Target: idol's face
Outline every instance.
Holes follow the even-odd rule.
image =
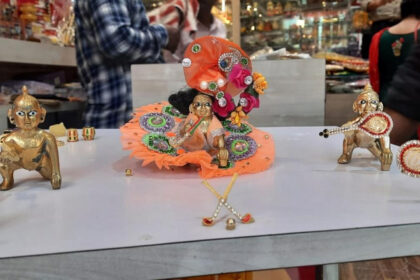
[[[199,117],[207,117],[211,116],[212,112],[212,100],[209,96],[201,94],[198,94],[194,99],[192,104],[193,112],[193,113]]]
[[[15,125],[19,128],[27,130],[27,129],[31,129],[36,128],[39,124],[40,122],[41,112],[40,112],[34,108],[26,108],[16,107],[12,112],[14,120],[15,120]]]
[[[377,111],[379,104],[379,99],[375,98],[367,94],[361,94],[357,99],[355,105],[359,114],[362,114]]]

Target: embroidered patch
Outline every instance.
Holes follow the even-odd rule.
[[[165,136],[160,134],[150,133],[144,136],[142,140],[145,145],[151,150],[161,153],[163,153],[176,156],[176,150],[169,143],[169,139]]]
[[[180,113],[178,109],[177,109],[171,105],[166,105],[168,106],[164,106],[162,110],[162,113],[169,115],[173,117],[184,118],[186,118],[186,116]]]
[[[150,113],[146,114],[141,117],[139,122],[141,127],[145,130],[151,132],[164,133],[171,130],[175,125],[175,123],[172,117],[168,115],[161,113]]]
[[[255,140],[248,136],[244,135],[236,134],[232,134],[227,137],[225,141],[226,142],[226,146],[229,152],[229,158],[234,161],[238,161],[246,159],[254,155],[257,149],[257,145],[255,141]]]

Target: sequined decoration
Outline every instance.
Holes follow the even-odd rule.
[[[406,174],[410,176],[420,178],[420,140],[412,140],[405,143],[401,146],[399,151],[397,154],[397,163],[402,173]]]
[[[182,66],[185,67],[190,67],[191,65],[191,59],[187,58],[184,58],[182,61]]]
[[[193,48],[191,49],[193,53],[197,53],[201,51],[201,46],[199,44],[195,44],[191,47]]]
[[[239,134],[244,135],[248,134],[252,132],[252,127],[244,123],[241,123],[241,126],[238,126],[234,124],[232,124],[230,120],[226,120],[222,122],[224,129],[234,134]]]
[[[184,118],[186,118],[186,116],[180,113],[178,109],[177,109],[171,105],[167,105],[162,108],[162,113],[169,115],[173,117]]]
[[[218,65],[219,69],[225,72],[230,72],[232,69],[233,65],[237,64],[239,61],[239,57],[241,56],[240,52],[234,49],[232,49],[233,51],[234,52],[224,53],[219,57],[218,61]]]
[[[150,113],[143,115],[140,119],[140,125],[143,129],[148,131],[151,132],[164,133],[171,130],[175,125],[175,123],[172,117],[168,115],[160,113]]]
[[[176,150],[169,144],[169,140],[166,136],[161,134],[149,133],[144,136],[142,140],[145,145],[151,150],[161,153],[163,153],[171,155],[176,155]]]
[[[243,160],[250,157],[254,155],[257,149],[257,145],[255,141],[255,140],[248,136],[244,135],[236,134],[232,134],[227,137],[225,141],[227,149],[228,149],[229,153],[229,158],[233,161],[238,161]]]
[[[217,83],[212,81],[213,82],[209,82],[208,87],[209,90],[212,91],[216,91],[218,88]]]
[[[243,66],[247,66],[248,64],[248,59],[244,57],[242,57],[240,61],[240,62]]]

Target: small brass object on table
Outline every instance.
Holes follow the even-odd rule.
[[[94,140],[95,134],[95,128],[93,127],[83,127],[82,132],[82,136],[85,141],[87,141]]]
[[[132,176],[133,175],[132,170],[133,169],[125,169],[125,175],[128,176]]]
[[[13,105],[8,111],[8,117],[11,123],[16,125],[17,129],[7,134],[0,135],[0,143],[2,150],[0,153],[0,171],[3,181],[0,187],[2,191],[11,189],[14,183],[14,179],[13,175],[14,171],[22,168],[28,170],[36,170],[45,178],[50,180],[53,189],[59,189],[61,186],[61,176],[59,164],[59,156],[55,137],[51,134],[37,127],[41,123],[45,120],[46,110],[40,106],[39,102],[33,97],[29,95],[25,85],[22,89],[22,94],[15,99]]]
[[[70,129],[67,129],[67,141],[70,142],[75,142],[79,141],[78,137],[78,133],[77,129],[72,128],[68,128]]]
[[[236,227],[236,222],[234,218],[228,218],[226,222],[226,229],[229,230],[234,230]]]

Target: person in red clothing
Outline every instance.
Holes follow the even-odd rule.
[[[401,22],[389,28],[384,29],[374,35],[370,49],[369,62],[370,60],[370,67],[369,71],[372,88],[379,94],[381,102],[385,99],[392,79],[399,66],[403,63],[410,52],[413,46],[419,42],[420,30],[419,32],[420,22],[420,1],[416,0],[403,0],[401,3]]]

